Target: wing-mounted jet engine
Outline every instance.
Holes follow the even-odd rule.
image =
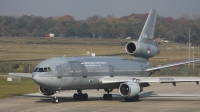
[[[137,82],[133,81],[129,81],[129,82],[122,83],[119,87],[119,93],[124,97],[126,101],[130,101],[128,100],[133,101],[131,100],[135,101],[138,101],[139,100],[139,96],[138,95],[142,90],[142,89]]]

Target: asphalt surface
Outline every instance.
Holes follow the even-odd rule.
[[[119,94],[117,89],[112,92],[113,96],[113,100],[109,101],[101,100],[104,93],[103,89],[99,91],[95,90],[86,90],[82,93],[88,93],[89,97],[88,101],[75,101],[71,98],[76,91],[64,91],[60,93],[56,93],[59,98],[59,103],[51,103],[52,97],[48,97],[44,96],[39,93],[28,94],[26,95],[9,98],[0,99],[0,112],[64,112],[68,111],[79,112],[103,112],[107,111],[112,112],[123,112],[121,111],[130,112],[134,111],[138,112],[200,112],[200,85],[196,85],[195,83],[177,83],[177,86],[175,87],[171,84],[151,83],[151,86],[143,89],[145,90],[140,94],[140,101],[136,102],[125,102]]]

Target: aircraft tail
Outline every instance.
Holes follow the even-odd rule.
[[[139,57],[147,59],[152,57],[158,54],[159,54],[158,45],[158,43],[153,40],[154,33],[156,21],[157,14],[155,9],[151,9],[151,10],[146,21],[142,31],[139,38],[137,42],[135,41],[128,42],[125,47],[126,52],[130,55],[134,56],[135,57]]]
[[[149,41],[153,41],[154,32],[155,28],[156,21],[157,13],[155,9],[151,9],[151,10],[147,19],[144,26],[142,31],[138,40],[138,42],[147,43],[151,44],[149,42]]]

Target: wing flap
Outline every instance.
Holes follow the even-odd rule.
[[[32,73],[9,73],[8,76],[15,77],[23,77],[32,78]]]

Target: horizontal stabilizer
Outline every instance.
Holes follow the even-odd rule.
[[[189,63],[196,62],[200,61],[200,60],[195,60],[193,61],[188,61],[182,62],[171,64],[160,66],[150,68],[146,69],[146,72],[154,71],[159,70],[165,68],[171,67],[175,66]]]

